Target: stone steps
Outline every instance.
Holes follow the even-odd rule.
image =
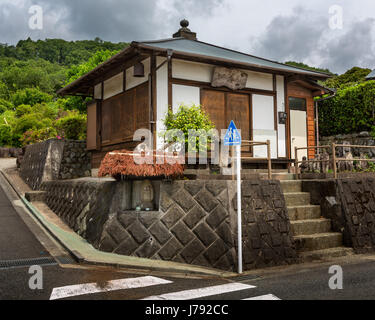
[[[325,219],[321,218],[323,219],[300,220],[296,221],[291,221],[291,225],[292,231],[295,236],[308,235],[316,234],[327,233],[331,231],[331,220]]]
[[[308,262],[318,260],[324,260],[341,257],[347,256],[354,255],[354,251],[352,248],[342,247],[334,247],[336,248],[331,248],[319,250],[303,252],[300,255],[303,261]]]
[[[295,180],[295,174],[289,173],[272,173],[272,178],[273,180],[286,181],[291,181]],[[268,179],[268,174],[266,173],[260,173],[259,175],[261,179]]]
[[[303,235],[295,236],[294,238],[298,253],[299,252],[314,251],[319,250],[338,247],[342,247],[342,243],[343,237],[341,233],[327,232],[329,233],[323,233],[308,235]]]
[[[298,253],[303,261],[309,261],[320,260],[339,257],[354,254],[353,249],[343,247],[342,241],[343,237],[341,233],[331,232],[332,228],[331,220],[322,218],[320,206],[315,205],[311,205],[311,197],[309,193],[302,192],[302,181],[292,180],[285,180],[280,182],[284,195],[288,211],[288,214],[291,221],[291,229]]]
[[[281,180],[280,182],[282,189],[284,193],[291,193],[302,192],[302,181],[292,180]]]
[[[310,205],[311,198],[310,193],[299,192],[295,192],[293,193],[284,193],[284,197],[286,202],[287,207],[301,206],[306,205]]]
[[[290,220],[293,221],[299,220],[303,220],[320,219],[321,217],[321,210],[320,206],[312,205],[305,205],[301,206],[293,206],[287,207]]]

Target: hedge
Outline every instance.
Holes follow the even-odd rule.
[[[336,97],[322,102],[319,109],[320,133],[321,136],[328,136],[340,134],[347,134],[365,131],[375,131],[375,81],[367,81],[367,82],[343,89],[338,91]]]

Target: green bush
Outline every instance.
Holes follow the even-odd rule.
[[[323,136],[327,136],[341,134],[346,134],[364,131],[371,131],[375,125],[375,81],[368,81],[351,87],[348,87],[338,90],[336,97],[322,102],[319,109],[320,134]]]
[[[13,137],[11,128],[9,125],[1,124],[0,127],[0,146],[4,147],[7,146],[12,146],[13,144]]]
[[[15,124],[13,131],[14,134],[20,137],[27,131],[30,130],[35,130],[42,129],[48,127],[53,127],[53,121],[50,119],[46,118],[42,118],[40,114],[34,113],[32,114],[27,114],[18,119]]]
[[[41,142],[45,141],[52,138],[56,138],[57,136],[57,132],[55,128],[47,127],[48,128],[44,128],[36,130],[30,130],[25,132],[20,139],[21,144],[24,146]]]
[[[22,90],[18,90],[17,92],[12,95],[12,99],[13,103],[16,107],[20,105],[27,105],[34,106],[34,105],[43,103],[47,103],[52,101],[52,96],[44,92],[43,92],[37,88],[27,88]]]
[[[0,114],[2,114],[8,110],[14,109],[13,108],[13,104],[10,102],[4,99],[1,99],[0,97]]]
[[[56,126],[58,131],[58,135],[66,139],[77,140],[82,140],[86,139],[86,130],[87,116],[83,115],[76,112],[72,112],[67,116],[60,119],[56,122]]]
[[[178,141],[181,140],[175,137],[173,141],[184,142],[186,150],[189,150],[189,144],[192,151],[196,151],[203,148],[204,151],[207,147],[207,143],[211,142],[210,138],[205,141],[200,141],[199,137],[193,139],[189,141],[189,130],[196,130],[197,132],[202,131],[207,132],[216,127],[205,113],[200,106],[195,106],[189,107],[185,105],[181,105],[179,108],[176,114],[169,110],[164,121],[165,126],[167,131],[173,132],[177,130],[184,132],[184,141]],[[168,136],[166,136],[166,137],[169,142]]]
[[[32,113],[33,110],[31,106],[29,105],[22,105],[24,104],[17,106],[15,112],[15,116],[18,118],[20,118],[25,115],[28,114]]]

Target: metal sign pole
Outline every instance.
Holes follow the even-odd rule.
[[[242,224],[241,187],[241,148],[242,142],[241,135],[237,129],[233,121],[232,120],[230,124],[224,139],[224,146],[231,146],[232,152],[231,158],[232,160],[232,171],[233,179],[235,174],[234,169],[234,163],[233,159],[234,157],[234,153],[233,146],[236,146],[237,170],[237,202],[238,224],[238,273],[241,274],[243,273],[242,244]]]
[[[238,273],[241,274],[243,273],[242,249],[242,206],[241,197],[242,199],[241,192],[241,147],[239,144],[237,147],[236,145],[237,157],[237,201],[238,223]]]

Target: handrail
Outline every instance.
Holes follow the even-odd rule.
[[[251,147],[258,146],[267,146],[267,158],[259,158],[246,156],[242,156],[242,151],[241,154],[241,160],[252,160],[250,159],[259,160],[267,160],[268,172],[268,179],[271,180],[272,178],[272,173],[271,146],[271,142],[272,141],[268,140],[265,142],[254,141],[246,140],[242,140],[242,147],[247,146]]]
[[[272,158],[271,151],[271,143],[269,139],[265,142],[242,140],[242,144],[241,147],[246,147],[263,146],[267,146],[267,158],[258,158],[246,156],[242,156],[242,151],[241,154],[241,160],[248,160],[252,159],[257,160],[266,160],[268,165],[268,179],[272,180],[272,163],[271,156]],[[172,142],[170,143],[165,145],[163,149],[165,150],[169,148],[171,146],[177,142]]]

